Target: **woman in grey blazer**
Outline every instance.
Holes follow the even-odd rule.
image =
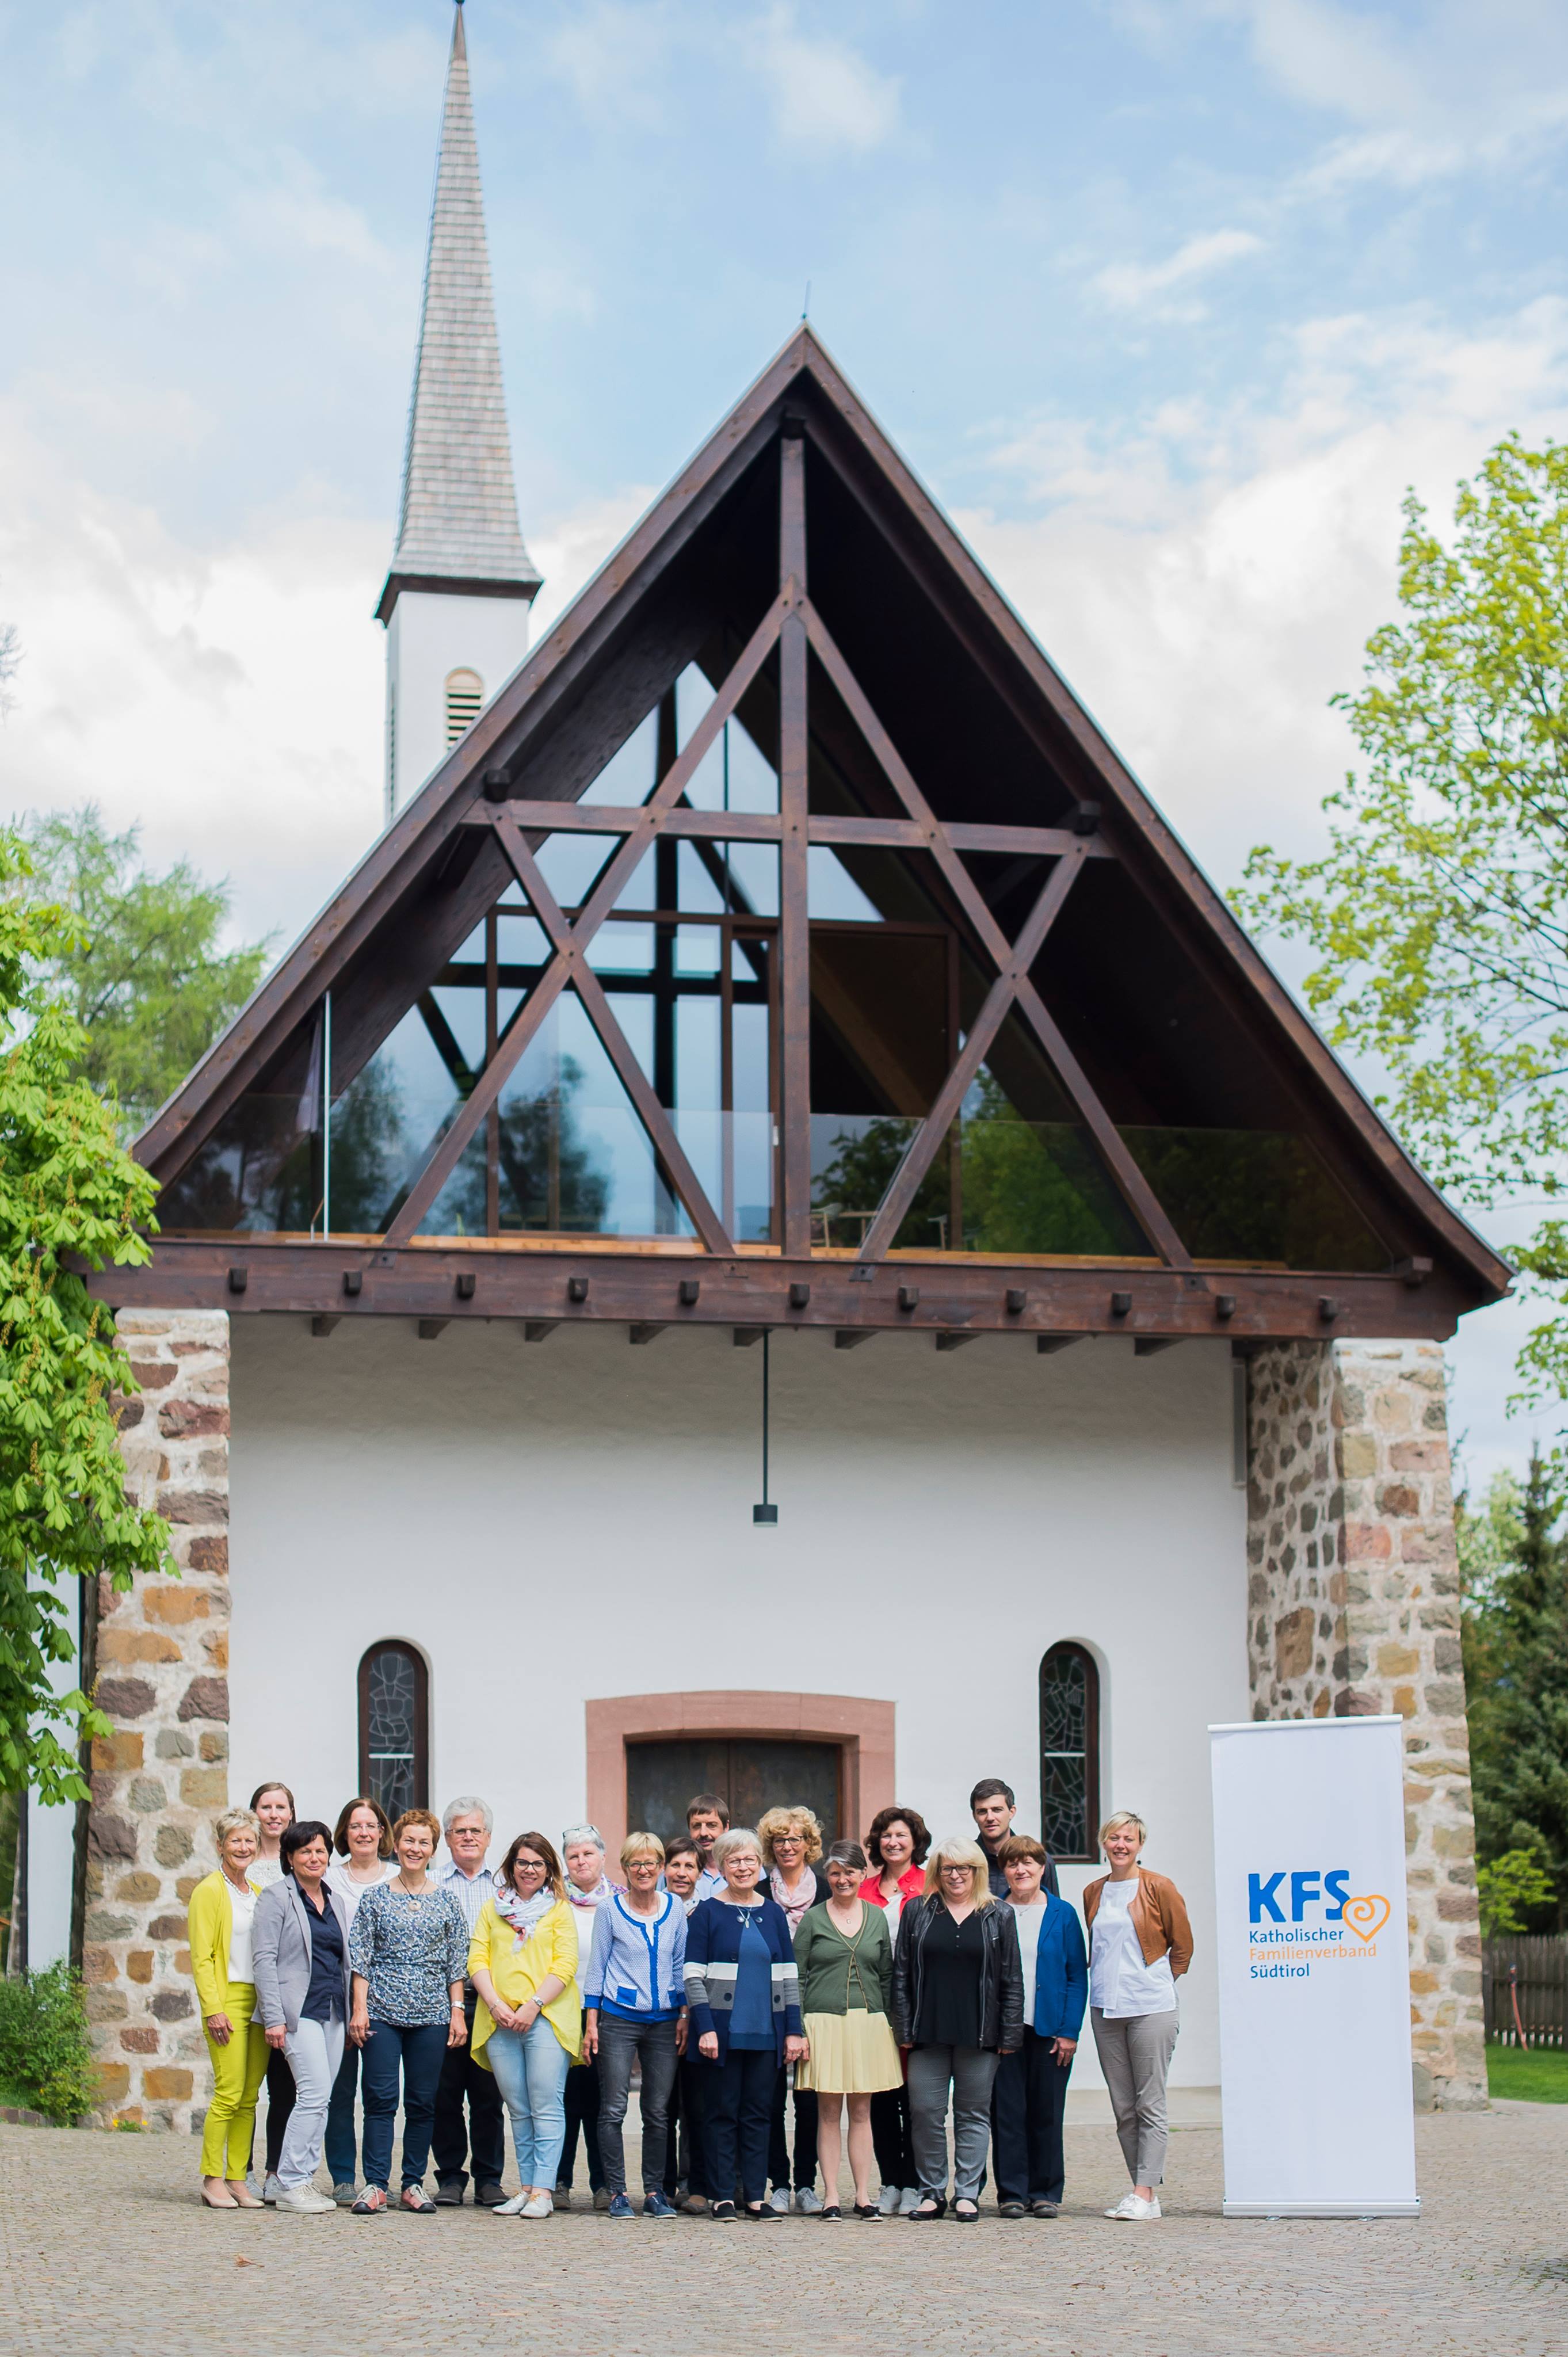
[[[285,2053],[295,2083],[295,2102],[285,2129],[279,2164],[278,2209],[306,2214],[327,2213],[336,2205],[315,2190],[313,2179],[321,2157],[328,2111],[341,2059],[349,2008],[349,1949],[350,1921],[344,1898],[323,1882],[331,1857],[331,1830],[320,1821],[304,1820],[293,1824],[282,1836],[280,1852],[285,1872],[257,1900],[252,1932],[252,1963],[258,2006],[269,2046]]]

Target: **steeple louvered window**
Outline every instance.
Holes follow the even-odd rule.
[[[448,674],[445,683],[446,714],[446,739],[448,749],[458,741],[478,716],[484,699],[483,683],[477,672],[467,669],[457,669]]]

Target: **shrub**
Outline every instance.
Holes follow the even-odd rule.
[[[39,1972],[0,1980],[0,2084],[27,2105],[59,2125],[71,2125],[93,2108],[99,2093],[80,1979],[62,1960]]]

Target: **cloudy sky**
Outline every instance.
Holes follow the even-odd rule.
[[[1546,0],[974,0],[961,13],[926,0],[468,0],[469,45],[522,517],[554,613],[786,336],[806,300],[821,334],[1202,860],[1223,884],[1259,839],[1306,849],[1350,748],[1326,698],[1358,679],[1361,641],[1391,612],[1399,498],[1410,483],[1439,508],[1501,432],[1568,433],[1568,268],[1561,236],[1568,108],[1568,12]],[[25,658],[0,744],[0,808],[100,802],[115,823],[141,822],[148,852],[230,875],[243,931],[292,936],[376,830],[381,806],[381,635],[370,618],[389,555],[450,11],[446,0],[258,0],[223,8],[186,0],[0,1],[0,619],[17,625]],[[1456,1414],[1477,1473],[1525,1443],[1500,1415],[1519,1318],[1498,1311],[1460,1340]]]

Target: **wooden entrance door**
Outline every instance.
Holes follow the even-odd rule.
[[[734,1825],[755,1825],[768,1807],[800,1804],[812,1810],[822,1824],[825,1842],[839,1838],[843,1823],[843,1750],[839,1744],[772,1738],[714,1737],[627,1743],[627,1822],[628,1829],[653,1831],[665,1840],[686,1831],[686,1809],[693,1794],[714,1792],[726,1799]]]

